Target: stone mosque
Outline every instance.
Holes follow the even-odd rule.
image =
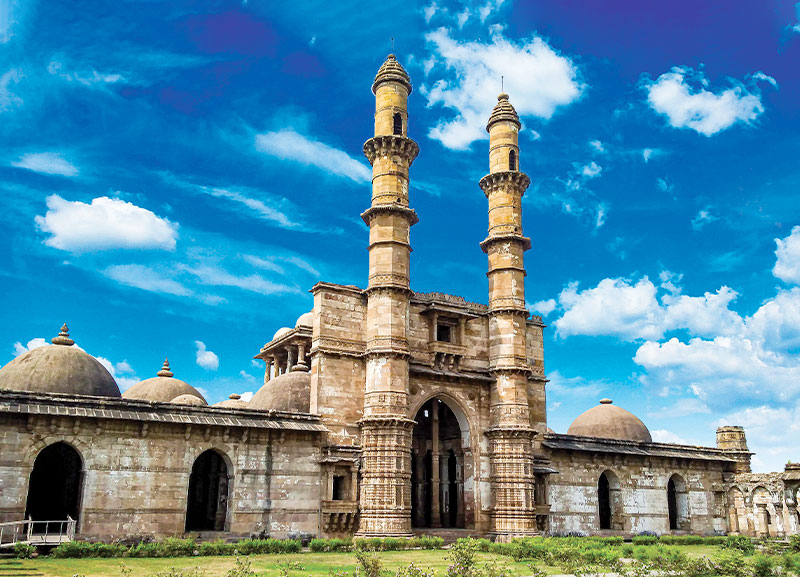
[[[488,201],[488,234],[481,247],[488,257],[488,306],[443,293],[417,293],[410,290],[410,230],[419,218],[409,204],[409,170],[420,148],[407,134],[410,78],[393,54],[388,56],[371,85],[376,99],[374,134],[363,147],[373,170],[371,205],[360,215],[369,227],[369,272],[365,288],[320,282],[312,287],[313,309],[299,318],[293,328],[280,328],[255,357],[266,365],[264,384],[248,403],[236,396],[210,407],[200,392],[174,375],[167,360],[157,375],[121,393],[114,379],[98,361],[75,345],[65,324],[50,345],[25,352],[0,369],[0,521],[76,519],[78,538],[105,540],[136,536],[197,535],[201,537],[402,536],[452,530],[501,540],[530,535],[738,534],[779,537],[800,532],[800,465],[787,464],[784,472],[753,474],[744,429],[734,426],[718,428],[716,448],[653,442],[645,423],[607,398],[577,417],[564,435],[547,428],[542,319],[526,311],[524,253],[532,246],[522,229],[521,199],[531,180],[519,167],[519,118],[507,95],[501,93],[489,119],[489,173],[478,182]]]

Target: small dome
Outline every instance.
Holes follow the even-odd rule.
[[[413,91],[409,76],[402,66],[397,60],[394,54],[389,54],[376,75],[372,88],[373,93],[375,93],[379,85],[385,82],[397,82],[405,86],[409,94]]]
[[[207,403],[203,396],[193,387],[181,380],[174,378],[173,374],[170,370],[168,359],[165,359],[162,369],[158,372],[156,377],[144,380],[134,385],[123,393],[123,398],[144,400],[154,402],[171,402],[177,397],[184,395],[191,395],[198,398],[205,406]]]
[[[308,413],[310,409],[310,388],[311,374],[306,371],[291,371],[270,380],[259,389],[248,404],[248,408],[259,410],[275,410],[291,412]]]
[[[282,327],[275,332],[272,339],[273,341],[285,335],[293,330],[294,329],[292,329],[288,327]]]
[[[241,395],[237,394],[231,394],[228,399],[215,404],[214,406],[228,408],[248,408],[249,406],[248,402],[241,400]]]
[[[59,335],[51,340],[53,344],[39,347],[21,354],[0,369],[0,389],[22,391],[34,393],[59,393],[81,395],[113,397],[120,397],[120,391],[113,377],[99,361],[75,345],[74,341],[69,337],[67,324],[64,324]]]
[[[302,314],[297,320],[295,324],[295,328],[303,327],[312,328],[313,324],[313,312],[309,310],[309,312]]]
[[[207,406],[207,403],[203,400],[194,395],[190,394],[182,394],[169,401],[174,404],[186,405],[195,406]]]
[[[502,93],[498,97],[498,102],[495,106],[488,121],[486,129],[488,132],[494,123],[504,121],[509,121],[517,125],[518,130],[521,126],[517,112],[516,111],[509,101],[509,97],[508,94]]]
[[[627,410],[613,405],[611,399],[602,399],[599,405],[588,410],[577,417],[569,427],[567,434],[572,435],[643,442],[652,442],[650,432],[641,420]]]

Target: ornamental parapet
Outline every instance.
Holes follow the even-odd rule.
[[[419,153],[419,146],[415,141],[407,137],[396,135],[383,135],[373,137],[365,142],[363,149],[365,155],[371,164],[374,164],[375,159],[380,156],[398,155],[406,159],[409,166]]]
[[[516,171],[503,171],[489,174],[483,177],[479,183],[487,198],[490,194],[499,190],[507,190],[511,188],[519,192],[521,197],[530,184],[530,178],[524,173]]]
[[[396,214],[405,217],[411,227],[419,221],[416,211],[398,203],[388,203],[386,204],[377,204],[372,206],[361,214],[361,217],[367,226],[370,226],[370,222],[373,217],[380,214]]]
[[[512,425],[497,425],[489,428],[484,432],[490,439],[495,438],[533,438],[537,433],[536,429],[530,427],[525,425],[514,426]]]
[[[529,237],[526,237],[521,234],[512,232],[504,232],[489,236],[479,244],[484,253],[488,253],[491,246],[497,243],[504,242],[512,242],[520,244],[525,252],[531,248],[531,241]]]
[[[403,415],[377,415],[373,416],[366,416],[359,420],[358,424],[361,428],[382,427],[395,427],[403,429],[409,429],[416,425],[416,421]],[[362,452],[369,448],[367,447],[362,447]]]

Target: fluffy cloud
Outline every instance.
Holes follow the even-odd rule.
[[[11,166],[22,168],[45,174],[69,177],[76,176],[79,172],[78,168],[67,160],[59,153],[46,152],[42,153],[31,153],[25,154],[15,161],[10,162]]]
[[[18,356],[30,350],[41,347],[41,346],[45,346],[50,344],[45,338],[37,337],[30,340],[24,345],[18,341],[14,343],[14,357]]]
[[[557,308],[557,303],[555,299],[547,299],[528,305],[530,309],[544,316],[546,316],[553,312]]]
[[[631,340],[660,338],[663,333],[663,312],[656,298],[656,286],[645,276],[635,284],[625,279],[604,279],[594,288],[578,291],[578,283],[571,283],[560,293],[558,300],[565,312],[554,324],[558,335],[563,338],[573,335],[613,336]]]
[[[559,107],[567,105],[579,98],[583,89],[578,77],[578,69],[569,58],[560,55],[541,38],[534,37],[518,45],[505,38],[500,28],[493,27],[490,42],[461,42],[451,37],[448,29],[440,28],[427,34],[426,38],[433,51],[433,68],[439,67],[455,75],[451,80],[439,79],[430,88],[422,87],[429,106],[441,105],[456,112],[455,118],[441,121],[428,132],[430,137],[441,142],[445,147],[456,150],[466,150],[474,141],[487,138],[485,126],[500,90],[500,77],[504,76],[504,88],[520,116],[549,119]]]
[[[68,201],[57,195],[52,195],[47,198],[47,213],[43,216],[35,216],[35,222],[40,230],[51,235],[44,243],[58,249],[73,252],[81,252],[112,249],[158,249],[171,251],[175,249],[178,232],[178,225],[156,215],[150,211],[123,200],[104,197],[94,198],[89,205],[79,201]]]
[[[711,212],[712,208],[708,206],[698,211],[698,212],[691,222],[692,229],[696,231],[702,230],[707,224],[719,220],[719,217],[715,215]]]
[[[779,406],[758,405],[737,410],[726,415],[717,422],[717,426],[728,425],[739,425],[745,428],[750,449],[758,448],[752,462],[755,471],[778,471],[782,470],[788,456],[796,454],[796,440],[800,434],[800,404]]]
[[[292,130],[283,130],[255,135],[255,148],[260,152],[279,158],[318,168],[335,175],[347,178],[359,183],[369,183],[372,176],[371,171],[368,167],[345,152],[319,141],[310,138]]]
[[[117,363],[113,363],[104,357],[95,357],[109,372],[115,379],[120,390],[125,391],[141,380],[136,376],[136,372],[126,360]]]
[[[219,366],[219,357],[213,352],[207,349],[205,344],[201,341],[195,341],[196,349],[196,361],[197,365],[207,370],[216,371]]]
[[[717,335],[729,335],[740,334],[744,329],[744,322],[739,314],[729,309],[729,304],[738,297],[738,293],[726,286],[722,286],[716,293],[705,292],[701,297],[666,295],[662,298],[663,306],[663,331],[686,329],[693,335],[709,337]]]
[[[793,227],[790,235],[783,239],[775,239],[777,247],[775,252],[777,260],[772,271],[774,276],[788,283],[796,284],[800,284],[800,226]]]
[[[55,61],[51,61],[48,66],[48,73],[61,79],[71,83],[77,83],[87,87],[103,88],[107,85],[115,84],[126,80],[121,74],[115,73],[101,73],[93,69],[81,71],[68,70],[63,63]]]
[[[670,125],[676,128],[688,128],[706,136],[710,136],[729,128],[739,121],[748,124],[756,120],[764,110],[761,100],[761,93],[756,81],[767,81],[775,86],[775,80],[761,73],[754,74],[748,80],[748,86],[731,78],[731,87],[717,93],[707,90],[709,83],[702,71],[695,71],[688,67],[674,67],[670,72],[662,74],[654,81],[646,81],[647,100],[652,109],[668,118]]]
[[[23,100],[13,92],[11,88],[12,84],[18,84],[23,76],[22,71],[18,68],[13,68],[0,75],[0,112],[2,112],[16,108],[23,104]]]

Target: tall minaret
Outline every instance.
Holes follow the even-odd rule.
[[[487,433],[490,443],[491,477],[494,504],[492,514],[492,532],[501,537],[530,534],[536,531],[533,464],[533,438],[537,431],[532,426],[545,419],[544,415],[531,415],[527,393],[531,372],[526,353],[526,322],[528,314],[525,304],[523,253],[531,247],[530,239],[522,235],[522,197],[530,182],[530,178],[519,170],[518,132],[521,126],[517,113],[508,100],[508,94],[501,94],[486,126],[490,136],[490,173],[481,179],[480,185],[488,200],[489,212],[488,236],[480,246],[488,254],[489,308],[489,367],[494,379],[491,390],[490,427]]]
[[[360,491],[360,524],[358,534],[362,536],[411,535],[411,435],[414,421],[408,417],[409,348],[407,338],[409,319],[409,303],[410,227],[418,221],[417,215],[408,205],[409,168],[418,153],[418,145],[407,137],[407,99],[412,89],[409,76],[393,55],[389,55],[377,73],[372,89],[376,97],[375,136],[364,144],[364,152],[373,167],[371,207],[361,215],[370,230],[369,253],[369,276],[367,293],[366,378],[363,418],[360,422],[363,463]]]

